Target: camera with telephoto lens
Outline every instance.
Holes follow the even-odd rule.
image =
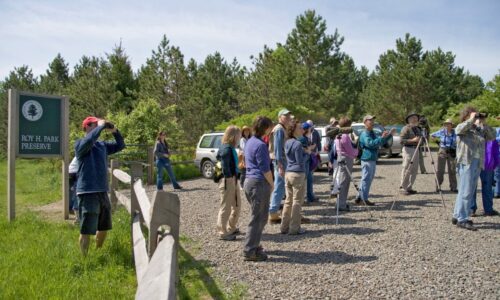
[[[478,113],[475,115],[476,120],[477,119],[481,118],[483,119],[488,117],[488,113],[480,113],[482,112]]]
[[[110,122],[106,121],[104,125],[104,128],[108,129],[112,129],[114,128],[114,124]]]

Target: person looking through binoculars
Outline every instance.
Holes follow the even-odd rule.
[[[436,187],[436,191],[439,192],[439,187],[442,184],[446,165],[448,169],[449,180],[450,190],[453,192],[457,192],[456,167],[455,158],[456,160],[456,145],[457,137],[455,132],[453,128],[453,123],[451,119],[447,119],[443,124],[443,128],[431,134],[432,137],[439,139],[439,144],[438,159],[437,170],[436,174],[438,179],[438,186]]]

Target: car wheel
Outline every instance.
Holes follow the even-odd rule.
[[[386,153],[385,158],[391,158],[393,154],[392,153],[392,149],[388,149],[387,154]]]
[[[207,160],[202,163],[201,172],[203,177],[209,179],[210,179],[213,177],[214,169],[214,164],[209,160]]]

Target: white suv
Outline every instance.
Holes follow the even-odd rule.
[[[214,133],[210,133],[202,135],[197,145],[196,152],[196,156],[194,162],[196,166],[200,171],[203,177],[208,178],[212,178],[213,174],[214,166],[216,162],[216,158],[218,150],[221,145],[223,134],[222,132],[218,132]]]

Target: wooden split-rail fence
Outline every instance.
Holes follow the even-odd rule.
[[[112,160],[110,166],[111,179],[110,190],[111,195],[110,199],[114,207],[118,203],[126,207],[131,216],[131,229],[132,251],[136,272],[138,286],[135,299],[176,299],[177,267],[177,257],[179,242],[180,201],[177,195],[162,191],[155,191],[150,201],[142,182],[144,164],[137,162],[130,162],[130,174],[120,169],[120,161]],[[129,187],[130,194],[124,192],[118,187],[125,184]],[[147,229],[148,235],[147,240],[144,236],[143,229]]]

